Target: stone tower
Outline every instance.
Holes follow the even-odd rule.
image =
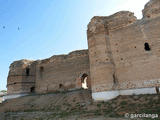
[[[35,86],[35,66],[33,61],[25,60],[19,60],[21,61],[16,61],[10,65],[10,69],[8,77],[7,86],[7,93],[10,94],[20,94],[20,93],[22,94],[27,93],[34,92]]]
[[[128,11],[122,11],[110,16],[104,17],[94,17],[89,24],[87,33],[88,37],[88,44],[90,64],[90,68],[92,91],[92,96],[94,100],[108,100],[120,95],[142,94],[155,93],[159,91],[160,79],[160,44],[160,0],[152,0],[148,3],[147,3],[143,11],[143,17],[141,20],[137,20],[133,13]]]

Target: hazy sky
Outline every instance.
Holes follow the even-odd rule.
[[[136,17],[141,18],[142,16],[141,11],[148,0],[0,0],[0,90],[6,89],[8,70],[9,72],[9,66],[13,61],[23,59],[41,59],[49,57],[56,54],[65,54],[71,51],[79,49],[87,49],[87,39],[86,35],[87,25],[93,16],[107,16],[119,11],[124,10],[128,10],[134,12]]]

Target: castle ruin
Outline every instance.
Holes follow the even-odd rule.
[[[86,84],[85,88],[92,90],[92,97],[95,101],[104,100],[109,100],[118,96],[119,95],[148,94],[154,94],[159,93],[160,79],[160,10],[160,0],[150,0],[145,6],[143,13],[143,18],[139,20],[135,17],[133,13],[128,11],[122,11],[106,17],[101,17],[97,16],[92,18],[92,19],[88,25],[87,35],[88,39],[88,50],[84,50],[74,51],[66,55],[57,55],[47,59],[34,61],[26,60],[15,61],[10,65],[10,69],[8,77],[7,85],[7,89],[8,94],[5,99],[15,98],[26,94],[33,93],[46,93],[60,91],[74,90],[82,88],[84,83]]]

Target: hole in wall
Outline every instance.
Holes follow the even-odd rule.
[[[113,78],[113,83],[115,86],[118,82],[115,74],[114,72],[112,76]]]
[[[115,74],[113,74],[113,83],[116,84]]]
[[[35,87],[31,87],[30,90],[31,93],[34,93],[35,91]]]
[[[145,43],[144,44],[144,48],[146,51],[150,51],[151,50],[150,46],[147,42]]]
[[[40,72],[43,72],[44,71],[44,67],[42,65],[40,68]]]
[[[136,46],[133,48],[138,48]]]
[[[26,68],[26,75],[29,76],[30,74],[30,68]]]
[[[62,88],[63,86],[63,84],[59,84],[59,88]]]
[[[43,78],[44,67],[42,65],[39,70],[40,70],[40,77]]]
[[[150,15],[147,15],[147,18],[150,18]]]
[[[123,60],[123,58],[120,59]]]

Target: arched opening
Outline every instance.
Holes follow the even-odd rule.
[[[88,89],[88,75],[84,73],[81,77],[81,87],[84,89]]]
[[[29,76],[30,74],[30,69],[28,68],[26,68],[26,76]]]
[[[35,91],[35,87],[31,87],[30,90],[31,93],[34,93]]]
[[[144,44],[144,48],[146,51],[150,51],[151,49],[148,43],[147,42]]]

